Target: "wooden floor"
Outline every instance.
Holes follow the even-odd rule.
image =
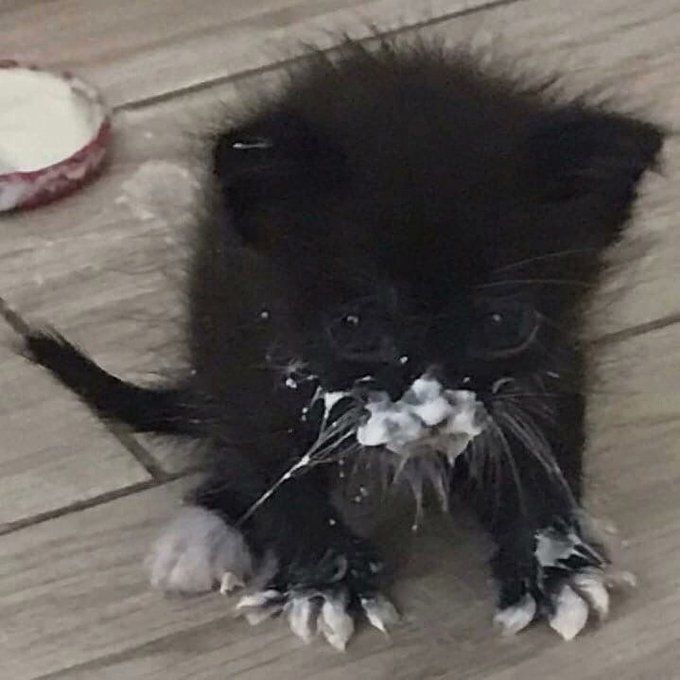
[[[566,644],[540,625],[511,640],[499,638],[490,626],[493,604],[484,564],[489,548],[466,520],[426,527],[420,535],[403,540],[409,556],[395,593],[406,618],[389,639],[372,630],[361,630],[344,656],[319,643],[303,647],[279,621],[253,629],[231,617],[231,602],[216,595],[187,600],[164,598],[148,588],[141,563],[148,543],[171,514],[192,474],[189,452],[103,427],[78,401],[17,355],[10,326],[0,325],[0,674],[2,680],[55,679],[283,679],[566,678],[680,678],[680,218],[680,149],[675,138],[668,142],[663,172],[647,180],[639,212],[627,242],[614,255],[615,264],[635,256],[636,265],[616,268],[596,302],[590,330],[596,364],[590,412],[589,504],[595,515],[619,526],[619,561],[639,576],[639,587],[617,601],[609,622]],[[675,127],[680,113],[680,3],[676,0],[215,0],[0,0],[0,55],[76,71],[99,85],[116,111],[114,152],[104,176],[75,196],[34,212],[0,217],[0,296],[26,320],[48,320],[90,351],[108,368],[135,378],[170,369],[179,361],[175,331],[181,306],[183,236],[192,219],[192,204],[201,168],[200,136],[219,120],[222,101],[235,106],[252,90],[274,84],[280,68],[298,54],[301,40],[331,47],[341,31],[366,39],[373,23],[383,31],[431,34],[507,55],[534,71],[558,68],[568,73],[566,88],[575,92],[599,83],[623,105]]]

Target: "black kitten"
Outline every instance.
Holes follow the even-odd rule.
[[[640,176],[654,163],[663,141],[659,130],[644,122],[577,103],[557,103],[546,88],[525,86],[483,71],[470,59],[431,48],[384,44],[374,52],[348,44],[340,57],[314,56],[282,92],[238,125],[220,134],[214,146],[211,214],[200,226],[191,274],[189,346],[192,371],[181,384],[153,389],[138,387],[108,375],[59,336],[36,332],[27,337],[29,352],[105,417],[123,420],[138,430],[194,436],[207,442],[213,470],[187,510],[158,542],[151,564],[153,582],[165,588],[186,591],[233,586],[253,577],[258,589],[239,604],[253,621],[286,608],[293,631],[308,639],[316,625],[333,645],[344,648],[360,610],[380,629],[395,617],[394,609],[380,593],[382,563],[371,545],[352,534],[330,502],[330,485],[343,465],[371,459],[386,467],[391,478],[407,478],[419,497],[423,481],[432,482],[443,500],[454,490],[470,498],[498,545],[492,568],[499,587],[499,623],[514,633],[542,614],[563,637],[572,638],[585,624],[589,610],[606,614],[605,553],[587,534],[580,508],[583,434],[583,361],[578,344],[583,301],[600,271],[602,251],[617,239],[629,214]]]

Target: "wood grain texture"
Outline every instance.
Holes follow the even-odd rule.
[[[400,0],[201,0],[196,5],[178,0],[123,0],[113,3],[103,0],[47,0],[29,3],[15,0],[0,9],[3,15],[3,55],[56,68],[74,69],[103,88],[109,102],[116,106],[162,95],[289,59],[303,50],[303,42],[329,47],[343,39],[343,33],[359,39],[370,34],[374,25],[384,31],[440,18],[495,2],[491,0],[429,0],[425,2],[408,2]]]
[[[41,370],[31,366],[12,349],[15,339],[4,325],[0,330],[0,373],[2,385],[0,392],[0,532],[8,525],[36,515],[53,511],[117,489],[148,480],[149,475],[109,432],[70,395],[57,385]]]

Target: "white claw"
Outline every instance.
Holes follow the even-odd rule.
[[[243,579],[233,572],[227,572],[221,577],[220,588],[220,594],[229,594],[234,590],[245,586]]]
[[[278,607],[269,607],[263,608],[255,609],[246,613],[245,618],[251,626],[255,626],[270,618],[278,611]]]
[[[243,596],[236,605],[237,610],[248,608],[257,608],[265,606],[272,600],[276,598],[280,595],[278,591],[274,590],[267,590],[265,591],[258,592]]]
[[[361,603],[363,607],[369,623],[379,630],[386,634],[388,633],[388,627],[397,623],[400,617],[394,605],[386,598],[381,595],[371,598],[362,598]]]
[[[298,637],[306,643],[311,641],[315,633],[315,608],[311,600],[307,598],[301,597],[293,600],[290,606],[288,614],[288,619],[291,630]]]
[[[517,604],[498,611],[494,617],[494,623],[501,627],[503,636],[511,636],[517,634],[532,622],[535,616],[537,607],[534,598],[528,593]]]
[[[344,651],[347,643],[351,637],[354,631],[354,623],[352,618],[346,611],[346,603],[344,598],[332,599],[329,598],[324,601],[318,621],[319,629],[332,647],[340,651]]]
[[[564,585],[556,598],[556,609],[554,615],[549,619],[549,624],[564,640],[572,640],[583,628],[587,622],[589,610],[585,601],[568,585]]]
[[[585,572],[581,572],[576,574],[573,578],[573,584],[579,594],[586,599],[588,603],[598,616],[602,620],[607,617],[609,610],[609,594],[604,584],[604,580],[603,575],[596,572],[591,573]]]
[[[280,593],[276,590],[271,589],[265,591],[257,592],[243,596],[235,606],[236,611],[243,614],[250,625],[254,626],[271,617],[282,609],[278,600]]]

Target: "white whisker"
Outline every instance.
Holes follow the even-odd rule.
[[[506,265],[497,268],[493,271],[498,272],[507,271],[524,266],[528,264],[544,261],[555,258],[566,257],[572,255],[588,254],[596,251],[591,248],[581,248],[579,249],[569,249],[540,255],[516,261]]]
[[[500,450],[511,471],[518,496],[518,501],[522,514],[526,516],[528,514],[523,485],[509,442],[502,429],[495,421],[492,421],[492,426],[496,433],[501,444]]]
[[[299,470],[327,462],[333,458],[332,454],[338,450],[349,438],[356,437],[356,423],[360,410],[355,408],[350,410],[327,426],[328,412],[324,416],[318,437],[305,454],[289,468],[259,497],[237,521],[235,526],[239,527],[251,517],[285,482],[294,477]]]
[[[527,451],[542,467],[553,481],[557,482],[571,505],[576,505],[572,492],[559,466],[552,455],[549,444],[542,433],[535,425],[532,419],[516,405],[506,404],[504,408],[497,410],[497,416],[507,427],[510,432],[525,446]]]

